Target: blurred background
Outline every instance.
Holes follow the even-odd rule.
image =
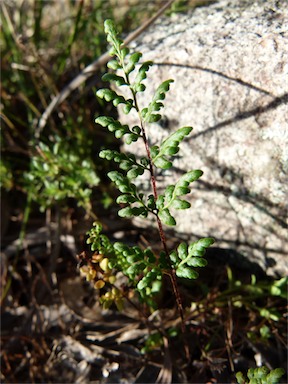
[[[49,116],[43,128],[39,130],[39,121],[53,99],[90,64],[108,50],[102,22],[108,18],[114,19],[122,36],[126,36],[155,14],[165,2],[161,0],[63,0],[57,1],[29,0],[3,0],[1,4],[1,250],[1,381],[9,383],[32,382],[131,382],[140,377],[140,368],[146,364],[140,350],[146,342],[138,340],[146,334],[145,328],[137,337],[130,332],[122,345],[117,338],[125,331],[140,327],[141,319],[134,312],[127,318],[114,312],[103,314],[97,303],[97,295],[79,276],[76,255],[86,248],[86,232],[91,228],[93,221],[100,220],[107,234],[117,237],[125,236],[130,241],[139,241],[139,235],[130,223],[116,220],[117,210],[113,202],[116,193],[106,178],[108,164],[97,157],[103,147],[118,148],[119,144],[103,130],[96,129],[94,117],[105,113],[117,117],[116,109],[96,98],[95,93],[102,86],[101,75],[106,71],[105,64],[78,86]],[[234,279],[232,271],[212,277],[207,276],[195,290],[201,323],[213,312],[214,330],[199,327],[197,331],[202,339],[197,356],[203,375],[202,380],[207,380],[221,372],[223,353],[227,355],[227,337],[223,337],[224,345],[218,342],[213,346],[212,336],[219,337],[229,329],[227,319],[223,319],[222,307],[227,308],[227,291],[224,296],[219,291]],[[257,340],[267,341],[274,333],[273,348],[283,357],[283,341],[280,330],[286,325],[280,322],[283,305],[281,288],[271,312],[259,316],[259,311],[249,307],[249,300],[243,304],[246,309],[242,326],[248,328],[253,323]],[[195,6],[209,5],[213,1],[190,1],[180,0],[174,2],[166,13],[167,18],[177,12],[185,12]],[[259,306],[265,306],[265,299],[274,282],[269,280],[259,294]],[[159,369],[161,362],[153,359],[148,372]],[[244,291],[236,291],[240,302]],[[153,348],[161,348],[156,338]],[[200,362],[200,354],[210,357]],[[204,299],[207,311],[200,309]],[[94,347],[88,343],[87,331]],[[126,369],[119,373],[119,364]],[[250,275],[246,283],[251,285]],[[249,366],[246,358],[244,366]],[[232,359],[229,366],[233,370]],[[215,297],[219,299],[216,306]]]

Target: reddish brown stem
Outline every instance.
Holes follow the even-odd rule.
[[[181,319],[181,330],[184,338],[184,342],[185,354],[188,362],[190,358],[189,346],[185,337],[186,332],[186,328],[184,314],[183,305],[179,289],[177,282],[176,272],[172,265],[168,250],[167,243],[161,220],[158,214],[156,214],[158,229],[159,234],[163,248],[165,253],[166,261],[169,267],[169,275],[174,294],[176,301],[177,308]],[[139,115],[140,121],[140,125],[142,136],[146,151],[149,163],[149,168],[153,193],[155,201],[157,200],[158,196],[156,182],[151,154],[149,145],[146,134],[145,129],[140,112],[137,101],[135,93],[132,91],[134,102],[135,107]]]

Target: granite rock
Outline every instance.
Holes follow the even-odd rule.
[[[194,183],[189,198],[193,209],[176,211],[177,224],[175,231],[192,239],[202,236],[214,236],[217,247],[235,252],[252,263],[256,263],[267,275],[280,276],[288,273],[286,213],[288,156],[288,9],[286,0],[233,1],[221,0],[207,6],[197,8],[185,14],[176,14],[169,18],[162,18],[137,41],[131,47],[142,52],[144,60],[152,60],[156,64],[148,73],[147,91],[140,98],[140,105],[144,107],[158,85],[163,81],[170,78],[175,79],[166,98],[163,120],[147,127],[150,144],[156,143],[178,128],[189,125],[193,127],[192,135],[181,145],[179,156],[175,159],[173,171],[160,172],[158,185],[160,190],[169,184],[175,183],[181,174],[192,169],[202,169],[204,174],[200,181]],[[133,124],[137,121],[133,114],[125,115],[119,110],[121,122]],[[143,147],[139,142],[124,149],[140,156]],[[145,178],[142,182],[145,189],[151,187]]]

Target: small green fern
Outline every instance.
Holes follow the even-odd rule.
[[[118,36],[115,26],[111,20],[105,20],[105,30],[108,41],[111,45],[110,55],[114,57],[108,64],[108,68],[118,73],[107,73],[103,76],[103,80],[130,89],[131,98],[126,98],[116,91],[109,88],[101,89],[96,93],[98,97],[114,104],[114,106],[123,105],[123,110],[126,114],[133,110],[138,114],[139,124],[132,127],[125,125],[111,117],[100,116],[95,119],[96,123],[109,130],[118,139],[123,139],[128,144],[141,140],[146,151],[146,155],[142,157],[107,149],[101,151],[99,156],[109,161],[113,161],[119,165],[119,170],[109,172],[108,176],[118,189],[120,193],[116,201],[120,205],[119,216],[127,218],[138,216],[145,218],[152,216],[157,222],[159,234],[163,249],[159,254],[155,254],[150,248],[143,250],[138,246],[130,247],[119,242],[111,243],[107,237],[101,233],[101,225],[96,223],[89,233],[88,242],[95,253],[94,260],[86,260],[89,265],[82,268],[91,281],[91,275],[97,289],[105,287],[106,293],[101,296],[102,301],[107,307],[112,303],[111,296],[106,292],[113,292],[119,303],[120,290],[116,284],[111,283],[111,272],[120,272],[127,277],[127,287],[134,292],[138,292],[140,299],[153,308],[155,308],[154,296],[160,291],[164,274],[170,277],[177,305],[182,321],[182,330],[185,331],[184,314],[176,276],[183,278],[194,279],[198,277],[198,273],[195,268],[204,267],[207,263],[203,256],[207,248],[215,241],[211,238],[204,238],[189,244],[182,243],[174,250],[168,251],[163,225],[176,226],[176,221],[173,215],[174,210],[190,208],[190,203],[184,197],[191,192],[191,183],[199,179],[204,173],[200,170],[193,170],[186,173],[173,185],[168,185],[163,194],[157,192],[156,168],[167,169],[173,167],[173,157],[180,151],[180,143],[192,132],[192,127],[183,127],[174,132],[158,145],[150,146],[145,129],[146,125],[160,120],[163,102],[173,80],[166,80],[157,88],[153,97],[149,104],[141,109],[138,103],[138,94],[145,91],[146,87],[143,82],[147,77],[147,72],[153,63],[149,61],[139,64],[142,54],[138,52],[131,53]],[[134,182],[136,178],[141,177],[144,173],[148,173],[151,183],[151,192],[147,194],[140,190]],[[133,71],[133,80],[129,77]],[[128,294],[126,289],[123,297]],[[103,263],[103,257],[107,262]]]

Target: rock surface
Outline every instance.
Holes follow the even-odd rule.
[[[140,99],[140,104],[143,108],[158,85],[169,77],[175,80],[167,97],[164,110],[164,123],[150,125],[147,129],[151,144],[158,143],[170,133],[183,126],[193,126],[192,135],[181,145],[180,156],[174,161],[175,169],[160,173],[159,189],[175,182],[183,172],[193,169],[202,169],[204,174],[200,181],[194,183],[190,197],[193,209],[176,211],[177,224],[176,231],[189,237],[214,236],[218,248],[229,249],[256,264],[270,276],[288,274],[286,213],[288,156],[287,140],[288,136],[288,9],[286,1],[221,0],[208,6],[197,8],[185,14],[178,14],[168,18],[163,18],[136,42],[132,48],[143,52],[143,60],[153,60],[156,64],[149,72],[145,99]],[[136,123],[133,115],[125,116],[119,109],[121,122]],[[125,149],[141,155],[140,142]]]

